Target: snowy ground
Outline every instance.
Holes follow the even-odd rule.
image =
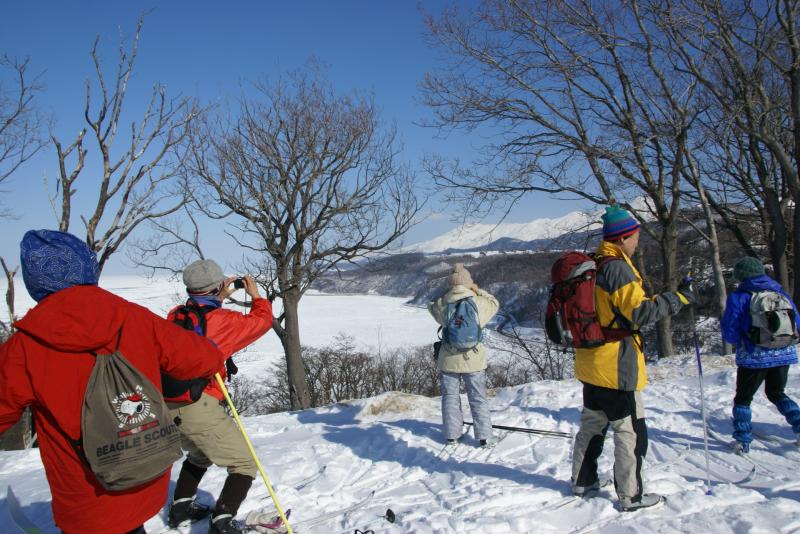
[[[668,360],[650,368],[651,382],[644,395],[650,432],[650,447],[644,468],[646,490],[665,494],[669,501],[661,508],[626,514],[619,512],[611,485],[590,501],[571,498],[569,490],[571,440],[516,433],[498,434],[500,441],[494,449],[479,449],[469,436],[451,453],[441,451],[439,399],[393,394],[300,412],[245,418],[245,425],[283,506],[291,509],[296,532],[333,534],[372,529],[377,533],[448,533],[621,532],[698,533],[800,532],[800,481],[797,468],[800,455],[789,427],[761,393],[753,403],[754,429],[758,437],[748,458],[735,456],[720,439],[709,439],[711,495],[706,494],[706,471],[698,382],[693,356]],[[578,429],[581,385],[574,381],[544,382],[497,390],[491,400],[494,423],[574,433]],[[428,336],[423,310],[407,309],[399,298],[318,296],[309,299],[305,317],[315,317],[332,335],[351,324],[350,307],[360,307],[367,324],[381,323],[385,347],[391,347],[388,331],[400,310],[408,311],[406,335],[391,339],[402,345],[408,336]],[[0,486],[13,485],[26,513],[48,533],[56,533],[49,507],[49,493],[37,450],[0,453]],[[729,358],[705,358],[705,400],[711,429],[724,439],[730,432],[729,414],[736,372]],[[226,471],[212,467],[201,485],[200,498],[210,504],[221,489]],[[265,485],[257,480],[239,514],[271,506]],[[610,478],[613,440],[609,439],[599,467],[603,478]],[[795,366],[790,373],[788,393],[797,398],[800,390],[800,372]],[[164,288],[152,290],[132,288],[141,299],[164,300]],[[4,500],[0,500],[0,532],[13,532]],[[149,533],[163,530],[164,513],[146,523]],[[354,330],[357,341],[374,345],[374,337],[364,338],[362,328]],[[393,525],[381,518],[390,507],[398,518]],[[181,532],[204,533],[207,526],[200,524]]]

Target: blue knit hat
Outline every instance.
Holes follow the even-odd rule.
[[[615,241],[633,234],[639,230],[640,225],[632,215],[626,210],[616,205],[607,206],[605,212],[602,216],[603,226],[603,239],[607,241]]]
[[[25,233],[21,243],[21,267],[25,286],[32,298],[38,302],[48,295],[75,285],[96,285],[99,277],[99,269],[95,252],[91,250],[87,244],[71,234],[59,231],[43,230],[32,230]]]

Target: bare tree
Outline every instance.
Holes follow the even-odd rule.
[[[84,191],[97,191],[93,211],[80,215],[86,234],[86,243],[98,253],[98,260],[101,270],[109,258],[141,223],[159,219],[179,210],[188,200],[187,189],[179,179],[181,163],[185,156],[179,149],[187,136],[192,123],[201,113],[194,100],[185,97],[167,98],[165,87],[157,83],[153,86],[149,100],[138,122],[133,121],[126,130],[122,117],[129,84],[134,68],[144,18],[140,18],[129,52],[121,46],[115,77],[104,76],[98,50],[99,36],[95,41],[91,53],[96,75],[96,87],[87,79],[84,115],[86,125],[68,146],[51,135],[59,163],[57,195],[51,199],[60,230],[69,231],[73,218],[73,200],[77,192],[76,181],[87,182]],[[89,139],[96,148],[99,183],[89,184],[84,176],[93,172],[86,170]],[[121,129],[129,134],[118,139]],[[99,92],[99,100],[93,91]]]
[[[708,244],[711,249],[711,261],[717,308],[720,320],[725,309],[727,300],[727,290],[725,283],[720,254],[720,244],[714,212],[705,190],[697,163],[689,154],[689,164],[686,169],[686,179],[696,190],[705,221],[705,229],[698,227],[693,221],[691,217],[684,218]],[[732,345],[723,339],[721,349],[723,355],[731,353]]]
[[[0,79],[0,182],[5,181],[44,146],[45,142],[41,134],[43,119],[34,105],[35,98],[42,88],[35,77],[32,80],[28,72],[29,64],[28,58],[22,61],[3,55],[0,59],[0,71],[3,75]],[[7,79],[5,73],[9,74]]]
[[[302,296],[317,277],[341,264],[385,249],[409,229],[420,207],[414,195],[412,176],[397,164],[397,145],[393,131],[382,130],[374,102],[358,96],[337,96],[314,66],[271,85],[260,83],[255,86],[255,97],[242,99],[237,120],[208,122],[193,137],[190,171],[204,185],[211,198],[200,203],[211,211],[217,205],[226,210],[211,216],[234,214],[244,237],[238,238],[239,245],[258,254],[256,261],[263,261],[263,272],[271,274],[265,285],[276,283],[284,311],[272,324],[285,350],[293,408],[308,408],[311,403],[300,348],[300,328],[297,311]]]
[[[45,143],[41,130],[44,120],[35,106],[35,98],[42,88],[35,77],[31,78],[29,71],[29,59],[19,60],[3,55],[0,59],[0,183],[5,181],[18,171],[21,166],[38,152]],[[13,323],[15,319],[14,298],[14,276],[18,268],[10,268],[1,256],[0,260],[7,283],[5,301],[9,319],[8,326],[0,320],[0,342],[4,341],[13,331]],[[0,199],[0,220],[11,216],[11,211],[3,207]],[[23,434],[31,428],[28,416],[27,423],[19,423],[20,430]]]
[[[778,281],[794,291],[795,301],[800,297],[800,237],[796,230],[800,212],[792,208],[800,199],[800,30],[800,0],[773,0],[739,2],[718,0],[683,0],[679,2],[658,2],[662,15],[663,27],[667,30],[681,68],[690,73],[700,82],[709,101],[716,109],[718,129],[734,130],[733,137],[742,141],[731,161],[746,160],[752,175],[741,175],[739,184],[749,186],[767,220],[765,226],[773,265]],[[749,184],[741,184],[749,178]]]
[[[198,214],[191,204],[187,202],[176,215],[149,221],[150,234],[146,237],[135,239],[131,239],[127,251],[128,259],[134,264],[146,269],[152,278],[158,273],[166,273],[171,277],[176,277],[180,275],[185,267],[195,260],[207,258],[201,244],[201,234],[198,219]]]
[[[531,376],[527,377],[528,381],[537,380],[562,380],[575,375],[572,366],[575,353],[555,346],[547,340],[542,340],[526,338],[516,326],[512,325],[497,332],[501,337],[499,342],[489,338],[488,345],[498,354],[505,354],[525,363],[526,368],[531,370]]]
[[[659,27],[656,12],[637,0],[623,2],[579,0],[484,0],[474,11],[461,15],[454,9],[427,20],[431,41],[449,53],[448,65],[423,80],[424,100],[435,113],[434,126],[474,129],[484,126],[493,134],[476,166],[468,168],[429,157],[426,167],[440,187],[465,203],[465,213],[492,210],[498,203],[504,207],[531,191],[566,194],[599,204],[645,197],[647,206],[639,217],[657,222],[643,227],[661,248],[660,291],[675,289],[680,278],[677,257],[681,185],[695,110],[695,78],[675,70]],[[659,355],[671,355],[670,317],[658,322]]]

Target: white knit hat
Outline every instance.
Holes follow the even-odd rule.
[[[459,285],[467,287],[471,286],[473,282],[472,278],[469,272],[462,263],[458,263],[454,265],[452,273],[450,275],[448,280],[451,287],[454,286]]]

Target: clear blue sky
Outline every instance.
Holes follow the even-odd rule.
[[[273,78],[302,65],[312,55],[327,64],[335,89],[341,93],[357,90],[372,92],[387,122],[395,121],[405,148],[401,158],[417,168],[424,152],[435,152],[469,161],[474,150],[469,140],[454,133],[442,140],[435,131],[414,125],[428,113],[420,103],[418,85],[425,72],[436,68],[439,51],[428,49],[423,37],[423,18],[415,1],[241,1],[237,2],[185,1],[60,1],[4,2],[0,10],[0,52],[19,58],[30,57],[30,71],[40,74],[46,90],[40,95],[39,106],[52,115],[56,136],[69,143],[83,126],[84,80],[94,77],[90,51],[95,37],[99,34],[101,56],[107,68],[114,69],[121,37],[129,44],[141,11],[150,11],[142,32],[133,85],[130,90],[129,111],[136,115],[136,103],[148,97],[154,82],[165,84],[169,95],[184,94],[215,103],[238,95],[240,82],[266,76]],[[4,222],[0,238],[0,254],[16,265],[19,239],[27,228],[53,228],[55,220],[45,191],[44,179],[48,178],[50,194],[54,191],[57,168],[54,148],[48,147],[3,185],[3,204],[13,208],[17,219]],[[576,208],[572,203],[533,199],[513,212],[509,221],[524,221],[538,217],[559,215]],[[440,234],[453,226],[446,218],[434,215],[410,232],[405,242],[419,241]],[[126,271],[124,253],[118,252],[107,272]],[[444,1],[423,2],[424,8],[437,13]],[[448,211],[433,199],[427,209],[435,214]],[[73,230],[80,235],[80,221],[73,221]]]

